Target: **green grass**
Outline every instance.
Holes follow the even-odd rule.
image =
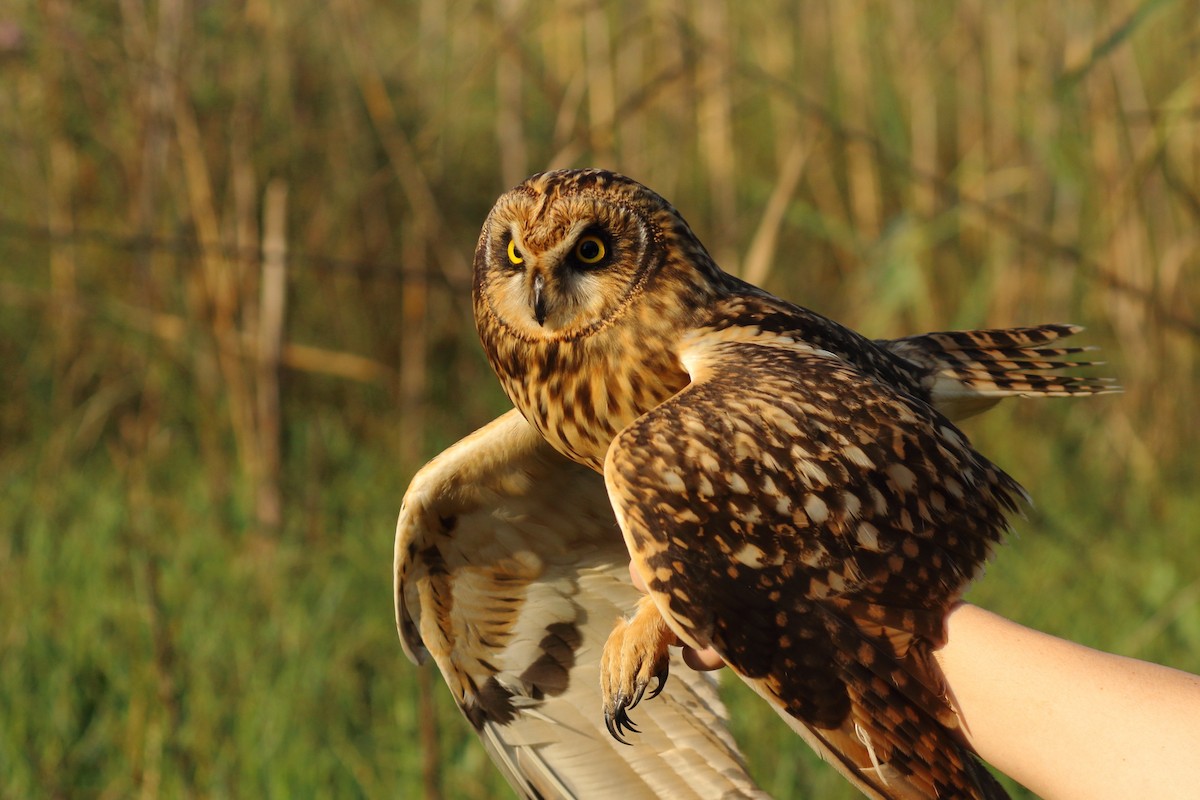
[[[384,797],[413,786],[420,773],[415,669],[400,652],[390,610],[392,529],[404,481],[382,452],[356,452],[330,419],[313,423],[315,437],[334,438],[333,481],[298,474],[296,492],[317,494],[316,518],[299,518],[277,540],[216,525],[195,453],[171,452],[177,474],[138,488],[102,453],[53,480],[7,474],[1,499],[10,526],[0,545],[0,636],[5,656],[0,662],[2,797],[131,797],[147,791],[151,796]],[[448,697],[439,692],[439,712],[446,721],[447,793],[454,797],[492,797],[502,786],[460,724]],[[150,490],[142,506],[130,494]]]
[[[196,452],[171,448],[171,470],[130,478],[107,453],[96,452],[53,479],[35,462],[22,474],[6,471],[1,502],[8,513],[9,533],[0,543],[0,643],[0,697],[5,698],[0,743],[4,796],[151,796],[383,797],[420,791],[416,671],[399,650],[390,613],[391,527],[405,480],[384,446],[354,443],[335,416],[327,413],[293,432],[299,449],[322,448],[321,466],[289,472],[289,496],[314,514],[295,518],[278,539],[217,525]],[[973,592],[972,600],[1029,624],[1100,647],[1200,670],[1200,614],[1195,603],[1174,602],[1195,578],[1176,548],[1187,545],[1196,504],[1182,493],[1158,523],[1127,527],[1110,522],[1114,504],[1089,508],[1070,481],[1047,495]],[[840,777],[817,761],[757,698],[741,687],[727,687],[734,728],[765,788],[777,797],[853,797]],[[506,794],[502,784],[439,686],[446,796],[487,798]],[[1044,458],[1070,447],[1070,437],[1037,442],[1037,421],[1053,424],[1061,415],[1053,410],[1014,424],[1031,443],[1012,448]],[[316,463],[306,452],[296,452],[295,464]],[[1144,542],[1132,560],[1124,542]]]

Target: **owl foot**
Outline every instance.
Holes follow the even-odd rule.
[[[663,690],[669,673],[669,659],[668,646],[675,643],[676,639],[649,597],[642,597],[632,618],[618,620],[603,649],[600,671],[603,707],[606,726],[611,735],[620,743],[629,744],[624,737],[626,730],[637,734],[638,730],[626,713],[643,699],[652,678],[658,681],[646,700],[655,697]]]

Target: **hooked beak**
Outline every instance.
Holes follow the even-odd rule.
[[[540,274],[534,277],[533,285],[532,304],[535,318],[539,325],[544,325],[546,317],[546,310],[545,299],[543,294],[544,284],[544,277]]]

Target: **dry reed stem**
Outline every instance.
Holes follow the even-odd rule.
[[[612,165],[615,160],[615,124],[616,106],[615,79],[611,55],[613,44],[608,17],[602,4],[596,3],[589,6],[584,13],[584,23],[581,33],[581,40],[587,89],[588,129],[587,141],[593,163],[599,165]]]
[[[444,220],[438,203],[410,141],[400,125],[395,108],[380,74],[373,66],[377,61],[370,52],[369,39],[364,33],[364,12],[359,0],[336,0],[333,6],[344,53],[351,66],[361,95],[376,133],[383,144],[393,171],[403,191],[416,224],[417,233],[437,256],[436,261],[452,282],[469,271],[469,263],[455,248],[438,246],[453,239]]]
[[[220,229],[209,169],[197,123],[188,98],[178,95],[175,104],[175,128],[184,174],[188,207],[202,247],[200,279],[193,308],[196,320],[208,320],[212,339],[218,343],[215,352],[223,386],[214,385],[206,392],[214,398],[224,395],[228,404],[228,414],[238,456],[244,474],[251,477],[258,474],[253,392],[242,362],[241,339],[237,324],[237,312],[240,305],[239,288],[232,263],[222,255]]]
[[[467,262],[455,249],[442,246],[450,237],[440,213],[438,204],[419,163],[411,143],[400,126],[395,109],[380,75],[373,67],[374,60],[362,47],[363,10],[356,0],[341,0],[338,5],[341,40],[376,132],[384,144],[392,168],[406,195],[412,214],[402,229],[402,262],[405,266],[405,284],[402,305],[402,361],[400,379],[402,431],[401,448],[415,447],[414,452],[402,452],[402,457],[412,462],[420,456],[422,449],[426,366],[424,336],[428,290],[422,265],[433,255],[451,281],[468,270]]]
[[[78,267],[75,248],[69,237],[74,228],[74,207],[79,164],[76,149],[63,131],[66,126],[66,108],[65,87],[66,69],[64,52],[69,44],[68,9],[64,0],[52,0],[44,4],[52,36],[52,44],[41,49],[41,67],[47,78],[46,111],[53,130],[48,143],[48,173],[45,212],[48,226],[56,236],[63,237],[51,246],[49,253],[49,269],[52,292],[64,308],[71,308],[78,296]],[[70,379],[78,335],[78,324],[72,312],[67,311],[57,319],[53,329],[56,384],[58,388],[54,400],[57,407],[64,412],[73,402],[74,388]]]
[[[378,360],[357,354],[293,342],[282,342],[279,363],[283,368],[341,379],[369,385],[390,386],[397,380],[397,371]],[[173,347],[194,344],[189,336],[195,325],[188,317],[151,310],[135,305],[109,299],[101,303],[77,301],[69,310],[91,320],[101,320],[141,334],[150,335]],[[12,282],[0,281],[0,305],[41,308],[43,313],[56,313],[64,310],[50,293],[32,291]],[[227,338],[218,343],[233,356],[246,357],[255,351],[257,339],[242,331],[235,346]]]
[[[646,45],[650,36],[631,35],[626,37],[618,36],[615,44],[618,49],[614,62],[615,86],[627,93],[614,110],[614,122],[621,170],[633,175],[646,175],[650,169],[651,155],[648,151],[651,140],[647,133],[648,116],[637,104],[636,95],[662,86],[665,82],[661,76],[652,74],[656,65],[647,60]],[[640,19],[648,25],[653,23],[649,8],[642,7]],[[630,99],[635,102],[631,108]]]
[[[764,285],[769,277],[770,270],[775,258],[778,240],[785,213],[793,198],[812,150],[803,138],[797,137],[779,167],[779,174],[743,261],[743,278],[754,285]]]
[[[699,4],[692,9],[700,55],[697,62],[695,75],[697,143],[701,164],[708,180],[709,198],[714,229],[711,247],[718,261],[735,273],[740,271],[737,249],[737,173],[733,129],[733,92],[731,84],[733,69],[731,23],[726,4],[711,2]]]
[[[519,39],[508,35],[508,31],[515,31],[522,19],[519,13],[520,0],[495,0],[496,27],[502,32],[496,59],[496,117],[495,128],[501,178],[505,186],[515,185],[525,177],[528,160],[524,119],[523,87],[525,78],[516,49]]]
[[[868,112],[873,106],[871,95],[871,78],[867,71],[869,42],[863,41],[866,28],[861,16],[865,13],[861,8],[848,3],[838,3],[833,6],[832,30],[834,51],[842,57],[838,60],[842,66],[840,76],[845,85],[846,101],[839,110],[845,120],[852,126],[869,128],[871,123]],[[849,203],[852,214],[850,223],[860,236],[871,238],[878,236],[881,224],[881,203],[874,155],[866,142],[855,141],[846,143],[845,156]]]
[[[258,317],[256,389],[259,457],[257,461],[260,469],[256,490],[256,514],[259,524],[269,531],[276,531],[282,522],[281,471],[281,439],[283,426],[280,407],[279,373],[283,348],[283,338],[286,315],[287,265],[286,257],[287,247],[286,215],[287,207],[287,184],[279,179],[268,184],[264,200],[262,252],[263,256],[261,288]]]

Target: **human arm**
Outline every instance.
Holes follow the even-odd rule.
[[[980,608],[963,603],[947,616],[947,644],[933,653],[945,677],[971,743],[985,760],[1039,795],[1053,800],[1121,798],[1194,798],[1200,795],[1200,677],[1151,663],[1106,653],[1027,628]]]

